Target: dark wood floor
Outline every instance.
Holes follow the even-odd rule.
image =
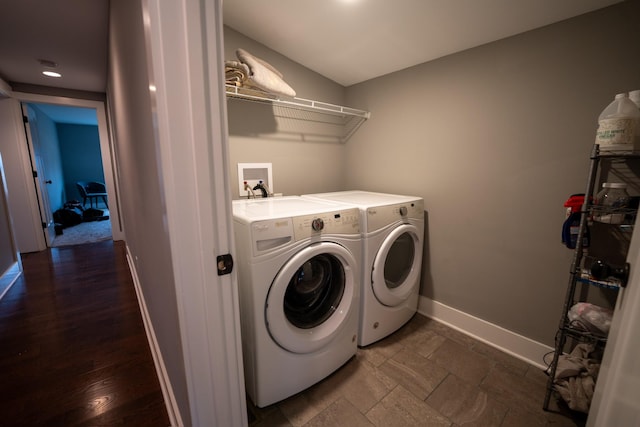
[[[37,253],[23,255],[24,274],[0,302],[0,425],[23,426],[169,426],[169,420],[148,344],[122,242],[109,241],[78,246],[52,249]]]

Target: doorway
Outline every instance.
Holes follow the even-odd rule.
[[[115,158],[108,135],[104,102],[28,94],[14,93],[15,97],[21,102],[24,116],[28,117],[25,129],[29,155],[33,172],[33,180],[37,200],[31,202],[33,211],[40,213],[42,228],[40,249],[86,243],[108,239],[123,240],[124,235],[120,221],[118,194],[116,187]],[[105,197],[92,200],[83,199],[76,186],[77,181],[98,182],[104,185]],[[74,218],[81,218],[68,228],[58,223],[59,216],[55,217],[55,213],[74,213]]]
[[[97,117],[94,109],[37,103],[22,103],[23,115],[28,118],[25,128],[34,173],[34,183],[38,197],[45,240],[48,248],[96,242],[112,238],[111,225],[106,197],[91,199],[88,207],[87,200],[78,188],[78,183],[95,182],[104,185],[103,161],[101,156]]]

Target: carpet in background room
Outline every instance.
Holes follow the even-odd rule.
[[[112,239],[111,220],[107,220],[83,222],[77,225],[69,227],[63,229],[63,235],[56,236],[51,246],[56,247],[75,245],[95,242]],[[104,209],[104,215],[109,217],[109,211]]]

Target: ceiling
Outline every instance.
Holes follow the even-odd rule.
[[[0,78],[9,84],[13,82],[95,92],[105,92],[107,71],[109,0],[0,0]],[[55,70],[62,74],[62,78],[51,78],[40,74],[45,68]],[[54,61],[57,67],[43,67],[38,60]]]
[[[290,0],[225,0],[223,4],[225,24],[334,81],[346,86],[568,18],[616,3],[621,0],[332,0],[312,1]],[[0,77],[7,83],[20,83],[104,93],[106,87],[108,40],[108,18],[109,0],[0,0]],[[63,74],[62,78],[55,79],[42,76],[42,59],[57,63],[55,69]]]
[[[616,3],[621,0],[350,0],[302,1],[298,0],[228,0],[223,3],[225,24],[293,60],[344,86],[348,86],[415,65],[563,20]]]
[[[86,125],[98,126],[97,114],[95,109],[78,107],[55,105],[38,103],[30,103],[30,105],[36,106],[39,110],[50,118],[55,123]]]

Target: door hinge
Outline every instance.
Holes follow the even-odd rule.
[[[23,123],[28,123],[29,121],[28,117],[24,115],[23,116]]]
[[[47,228],[47,223],[45,222],[40,223],[42,224],[42,228],[45,229]]]
[[[223,275],[230,274],[233,269],[233,257],[229,254],[226,254],[217,256],[217,264],[218,276]]]
[[[33,178],[37,178],[38,176],[38,172],[36,171],[32,171]]]

